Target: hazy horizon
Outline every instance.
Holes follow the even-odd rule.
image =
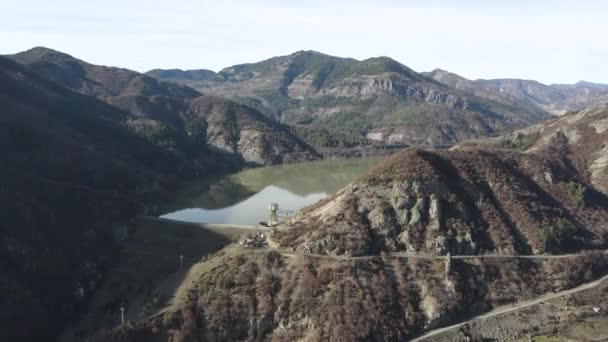
[[[42,46],[68,53],[91,63],[123,67],[143,72],[156,68],[203,69],[217,70],[236,64],[249,63],[302,50],[312,50],[340,57],[352,57],[360,60],[380,56],[388,56],[419,72],[441,68],[470,79],[509,78],[533,79],[543,83],[575,83],[581,80],[608,84],[608,70],[595,67],[608,58],[608,46],[602,44],[608,24],[602,17],[608,10],[608,4],[593,0],[581,1],[562,0],[518,1],[499,3],[476,0],[461,1],[457,4],[445,0],[427,1],[336,1],[324,3],[316,0],[306,3],[270,0],[254,1],[235,0],[220,3],[207,1],[183,1],[178,3],[108,0],[103,5],[73,0],[61,0],[50,4],[40,0],[24,0],[16,4],[0,4],[0,38],[4,42],[0,54],[8,54]]]

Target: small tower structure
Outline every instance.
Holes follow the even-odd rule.
[[[279,221],[278,214],[279,207],[278,203],[272,203],[269,205],[270,215],[269,226],[274,226],[278,225]]]

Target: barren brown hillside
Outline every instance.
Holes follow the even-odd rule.
[[[591,279],[606,271],[605,254],[592,254],[565,260],[551,260],[545,261],[480,259],[471,261],[453,260],[448,271],[443,261],[392,258],[384,259],[330,261],[309,257],[287,258],[276,252],[244,252],[231,247],[199,265],[209,270],[183,285],[185,290],[175,303],[156,316],[102,333],[98,337],[98,341],[295,341],[399,341],[408,340],[424,331],[453,322],[463,317],[489,310],[493,307],[537,296],[543,293],[568,288]]]
[[[569,159],[548,153],[539,154],[500,150],[463,149],[448,151],[430,151],[411,149],[397,154],[367,175],[338,192],[331,201],[313,206],[292,221],[288,228],[278,231],[272,239],[282,247],[305,252],[344,255],[362,255],[390,251],[466,254],[498,253],[503,254],[537,254],[547,252],[557,253],[604,246],[608,205],[606,196],[595,190],[585,177],[570,165]]]
[[[509,148],[522,150],[529,153],[544,154],[559,154],[587,181],[601,191],[608,195],[608,104],[565,115],[500,137],[472,143],[479,146],[493,145],[502,148]]]

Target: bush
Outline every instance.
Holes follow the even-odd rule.
[[[518,150],[526,150],[532,146],[538,140],[540,136],[539,132],[528,134],[518,134],[514,139],[510,139],[504,138],[497,144],[499,148],[513,149]]]
[[[571,181],[567,183],[567,185],[568,189],[573,200],[578,207],[582,207],[585,206],[585,196],[586,188],[584,185]]]
[[[576,237],[578,229],[570,222],[564,219],[559,219],[556,225],[549,227],[543,229],[541,234],[543,241],[545,251],[552,253],[557,253],[572,248],[572,244],[576,242]]]

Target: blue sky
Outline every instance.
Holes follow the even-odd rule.
[[[428,71],[438,67],[458,73],[469,78],[520,78],[535,79],[545,83],[572,83],[582,79],[593,82],[608,83],[608,19],[608,1],[594,0],[513,0],[509,1],[473,0],[457,1],[335,0],[313,1],[269,0],[181,0],[177,1],[139,0],[20,0],[0,2],[0,54],[13,53],[36,46],[44,46],[67,52],[92,63],[125,67],[140,71],[156,68],[204,68],[215,70],[231,65],[256,61],[301,50],[314,50],[338,56],[362,59],[382,55],[389,56],[418,71]]]

